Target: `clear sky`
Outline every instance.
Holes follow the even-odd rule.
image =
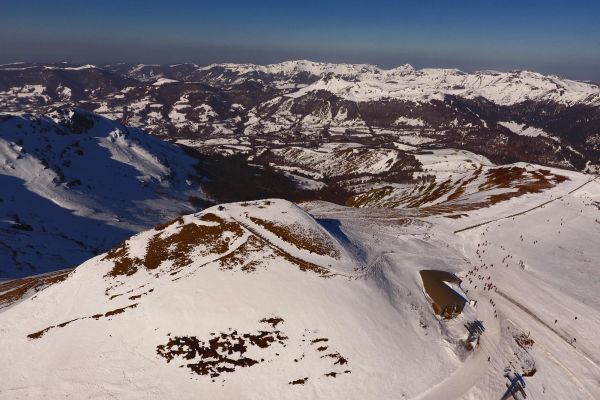
[[[408,63],[416,67],[455,67],[468,71],[480,69],[529,69],[580,79],[600,80],[600,0],[519,0],[390,1],[384,0],[297,0],[291,1],[257,0],[251,1],[229,0],[201,1],[113,0],[1,0],[0,5],[0,62],[29,61],[47,62],[64,61],[91,63],[135,62],[150,63],[196,62],[202,64],[216,62],[241,62],[268,63],[292,59],[376,64],[385,67]]]

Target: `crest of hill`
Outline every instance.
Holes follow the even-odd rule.
[[[120,279],[144,270],[158,276],[167,274],[174,275],[212,263],[218,264],[225,269],[237,268],[245,272],[253,272],[262,258],[277,257],[284,259],[304,271],[312,271],[323,277],[338,275],[352,276],[355,271],[355,261],[338,240],[301,209],[288,201],[273,199],[253,202],[235,203],[211,207],[199,213],[182,217],[135,236],[115,248],[104,256],[103,260],[112,262],[112,269],[105,275]]]

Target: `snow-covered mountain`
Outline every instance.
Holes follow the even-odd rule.
[[[600,90],[597,85],[524,71],[467,73],[444,69],[415,69],[408,65],[388,70],[373,66],[293,61],[270,65],[226,64],[128,65],[0,64],[0,377],[0,399],[77,398],[231,398],[434,399],[600,399],[600,314],[598,261],[600,256]],[[519,373],[526,386],[509,388]]]
[[[190,64],[162,65],[116,65],[102,66],[57,64],[49,65],[15,64],[0,66],[0,112],[45,112],[59,106],[77,105],[129,125],[181,140],[206,152],[256,154],[263,148],[301,145],[305,147],[343,141],[381,147],[407,136],[425,138],[417,147],[425,149],[451,147],[482,154],[497,164],[520,161],[580,170],[598,169],[600,154],[600,89],[597,85],[526,71],[497,72],[487,71],[468,73],[453,69],[415,69],[408,65],[387,69],[366,65],[319,63],[307,61],[290,61],[272,65],[220,64],[201,66]]]
[[[300,81],[299,77],[304,75],[306,84],[299,90],[292,90],[293,96],[301,96],[306,93],[324,90],[349,100],[364,101],[382,99],[403,99],[418,102],[425,102],[435,98],[440,100],[449,95],[468,98],[481,97],[500,105],[510,105],[530,100],[535,101],[551,101],[564,104],[581,104],[600,105],[600,89],[597,85],[553,76],[547,76],[534,72],[518,70],[509,72],[483,71],[468,73],[455,69],[442,69],[428,68],[417,70],[408,64],[392,69],[383,69],[373,65],[363,64],[342,64],[320,63],[302,60],[262,66],[258,65],[215,64],[199,68],[195,73],[201,76],[205,74],[209,76],[209,83],[233,84],[240,79],[245,81],[260,75],[271,76],[273,85],[282,89],[298,89],[298,87],[289,87],[288,81]],[[229,78],[232,74],[237,75],[236,80]],[[215,70],[221,71],[217,76]]]
[[[0,284],[0,350],[4,362],[0,364],[0,394],[12,399],[48,397],[191,398],[201,394],[210,399],[261,398],[499,399],[507,394],[508,377],[523,374],[527,399],[593,399],[599,397],[600,347],[595,335],[600,326],[600,305],[595,295],[600,289],[596,261],[600,256],[596,244],[600,238],[600,183],[592,176],[564,170],[547,169],[544,185],[519,171],[488,176],[497,188],[468,184],[454,197],[472,201],[475,187],[481,187],[483,207],[447,206],[445,213],[433,213],[426,207],[374,209],[350,208],[324,202],[307,202],[299,206],[277,199],[220,205],[180,218],[137,235],[69,272]],[[464,308],[450,319],[435,314],[444,301],[459,301]],[[465,325],[480,319],[485,329],[479,340],[471,337]],[[525,181],[540,190],[519,190]],[[494,196],[518,192],[499,201]],[[446,280],[424,276],[459,277]]]
[[[186,155],[181,148],[140,131],[79,109],[63,109],[47,116],[1,116],[0,122],[0,278],[30,275],[78,265],[83,261],[106,250],[135,233],[170,219],[182,213],[186,214],[196,210],[190,203],[191,198],[202,198],[203,194],[192,179],[197,173],[195,169],[198,160]]]

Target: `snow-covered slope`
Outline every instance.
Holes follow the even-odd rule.
[[[389,184],[381,183],[348,199],[347,204],[357,207],[408,208],[417,208],[426,213],[451,215],[456,218],[461,218],[463,212],[491,206],[515,198],[548,190],[569,179],[563,170],[549,169],[536,165],[521,163],[502,165],[495,165],[485,158],[472,153],[450,149],[432,151],[430,154],[417,154],[416,156],[423,168],[415,182],[410,184]]]
[[[358,209],[321,202],[304,203],[303,209],[281,199],[219,205],[138,234],[117,247],[80,265],[67,278],[37,292],[12,293],[12,304],[0,311],[1,398],[101,397],[134,398],[194,398],[200,393],[211,399],[314,398],[499,399],[507,392],[505,372],[525,374],[527,399],[594,399],[600,397],[600,350],[595,335],[600,326],[600,307],[594,297],[600,289],[596,260],[600,258],[596,244],[600,237],[600,183],[586,174],[551,170],[568,178],[550,187],[465,212],[459,220],[412,209]],[[425,292],[420,271],[437,270],[458,274],[469,303],[455,319],[442,319],[433,313],[431,294]],[[473,350],[468,350],[466,322],[481,319],[486,329]]]
[[[194,174],[195,159],[188,156],[178,147],[142,132],[84,111],[76,109],[59,111],[46,117],[25,116],[5,116],[0,119],[0,247],[0,277],[21,276],[75,266],[94,255],[102,252],[134,233],[195,209],[188,202],[190,196],[201,197],[202,193],[189,180]]]
[[[437,345],[444,339],[425,297],[420,294],[417,261],[396,272],[389,261],[368,260],[332,225],[329,232],[293,204],[278,200],[249,203],[229,204],[177,220],[133,237],[121,246],[81,265],[66,279],[9,308],[0,313],[3,362],[0,393],[9,393],[13,398],[76,395],[99,397],[140,398],[189,397],[202,393],[211,398],[304,398],[308,397],[361,398],[368,393],[378,398],[395,398],[398,393],[417,395],[460,364],[458,350],[447,351]],[[451,255],[444,251],[429,260],[443,268],[458,270]],[[411,360],[432,371],[428,377],[405,367]],[[411,304],[403,304],[402,297],[411,292]],[[425,233],[424,227],[413,229]],[[377,268],[365,264],[373,261]]]

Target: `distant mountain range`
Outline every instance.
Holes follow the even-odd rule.
[[[77,106],[132,126],[200,148],[203,152],[242,153],[251,159],[263,155],[263,149],[289,151],[290,147],[314,149],[326,143],[350,142],[370,147],[426,150],[450,147],[467,150],[486,156],[495,163],[528,162],[583,171],[596,171],[600,163],[600,89],[598,85],[525,71],[500,72],[486,71],[467,73],[452,69],[415,69],[408,65],[387,70],[371,65],[334,64],[305,61],[291,61],[273,65],[221,64],[202,66],[191,64],[161,65],[128,65],[12,64],[0,66],[0,112],[43,114],[58,107]]]

